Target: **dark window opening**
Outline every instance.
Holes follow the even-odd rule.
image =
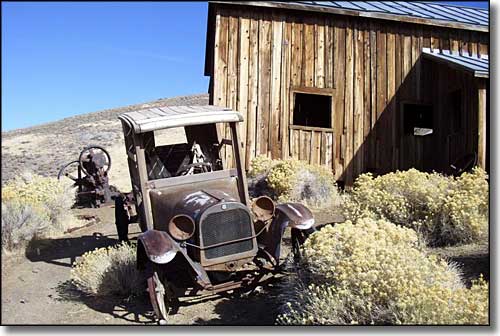
[[[450,103],[451,113],[450,120],[451,132],[454,133],[460,132],[462,129],[462,90],[458,89],[450,93]]]
[[[332,100],[331,96],[314,94],[295,93],[295,102],[293,116],[293,125],[302,126],[328,128],[332,128],[331,117],[331,108]]]
[[[415,128],[422,129],[433,129],[433,109],[431,105],[413,104],[404,104],[403,107],[404,129],[405,134],[409,134],[413,135],[417,133],[415,133]]]

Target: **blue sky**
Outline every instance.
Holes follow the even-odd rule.
[[[56,120],[70,116],[162,98],[208,92],[208,78],[203,76],[207,11],[208,4],[202,2],[167,3],[101,2],[75,3],[67,2],[51,3],[17,2],[2,2],[2,131],[25,127]],[[449,2],[466,5],[487,7],[487,3],[461,2]]]

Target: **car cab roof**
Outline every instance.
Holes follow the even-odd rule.
[[[210,105],[203,106],[163,106],[124,113],[118,116],[120,120],[131,126],[135,133],[141,133],[170,128],[206,124],[232,122],[239,122],[243,121],[243,116],[239,113],[228,108]]]

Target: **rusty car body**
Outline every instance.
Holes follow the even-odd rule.
[[[229,109],[215,106],[165,106],[126,113],[118,116],[122,123],[138,221],[143,233],[138,237],[137,250],[137,267],[147,273],[150,299],[159,322],[164,323],[179,297],[189,295],[213,294],[238,288],[256,285],[266,277],[280,273],[280,244],[286,227],[292,227],[292,242],[296,248],[313,229],[314,219],[309,209],[298,203],[277,204],[266,195],[250,200],[242,156],[242,144],[239,134],[239,123],[243,121],[242,114]],[[185,140],[164,145],[157,143],[157,131],[164,130],[174,133],[173,128],[184,128]],[[229,152],[230,156],[220,155]]]

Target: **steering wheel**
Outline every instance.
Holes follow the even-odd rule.
[[[111,158],[109,154],[103,147],[99,146],[89,146],[84,148],[80,154],[78,161],[83,172],[87,176],[92,175],[88,170],[87,165],[91,160],[97,168],[103,168],[105,173],[109,172],[111,165]]]

